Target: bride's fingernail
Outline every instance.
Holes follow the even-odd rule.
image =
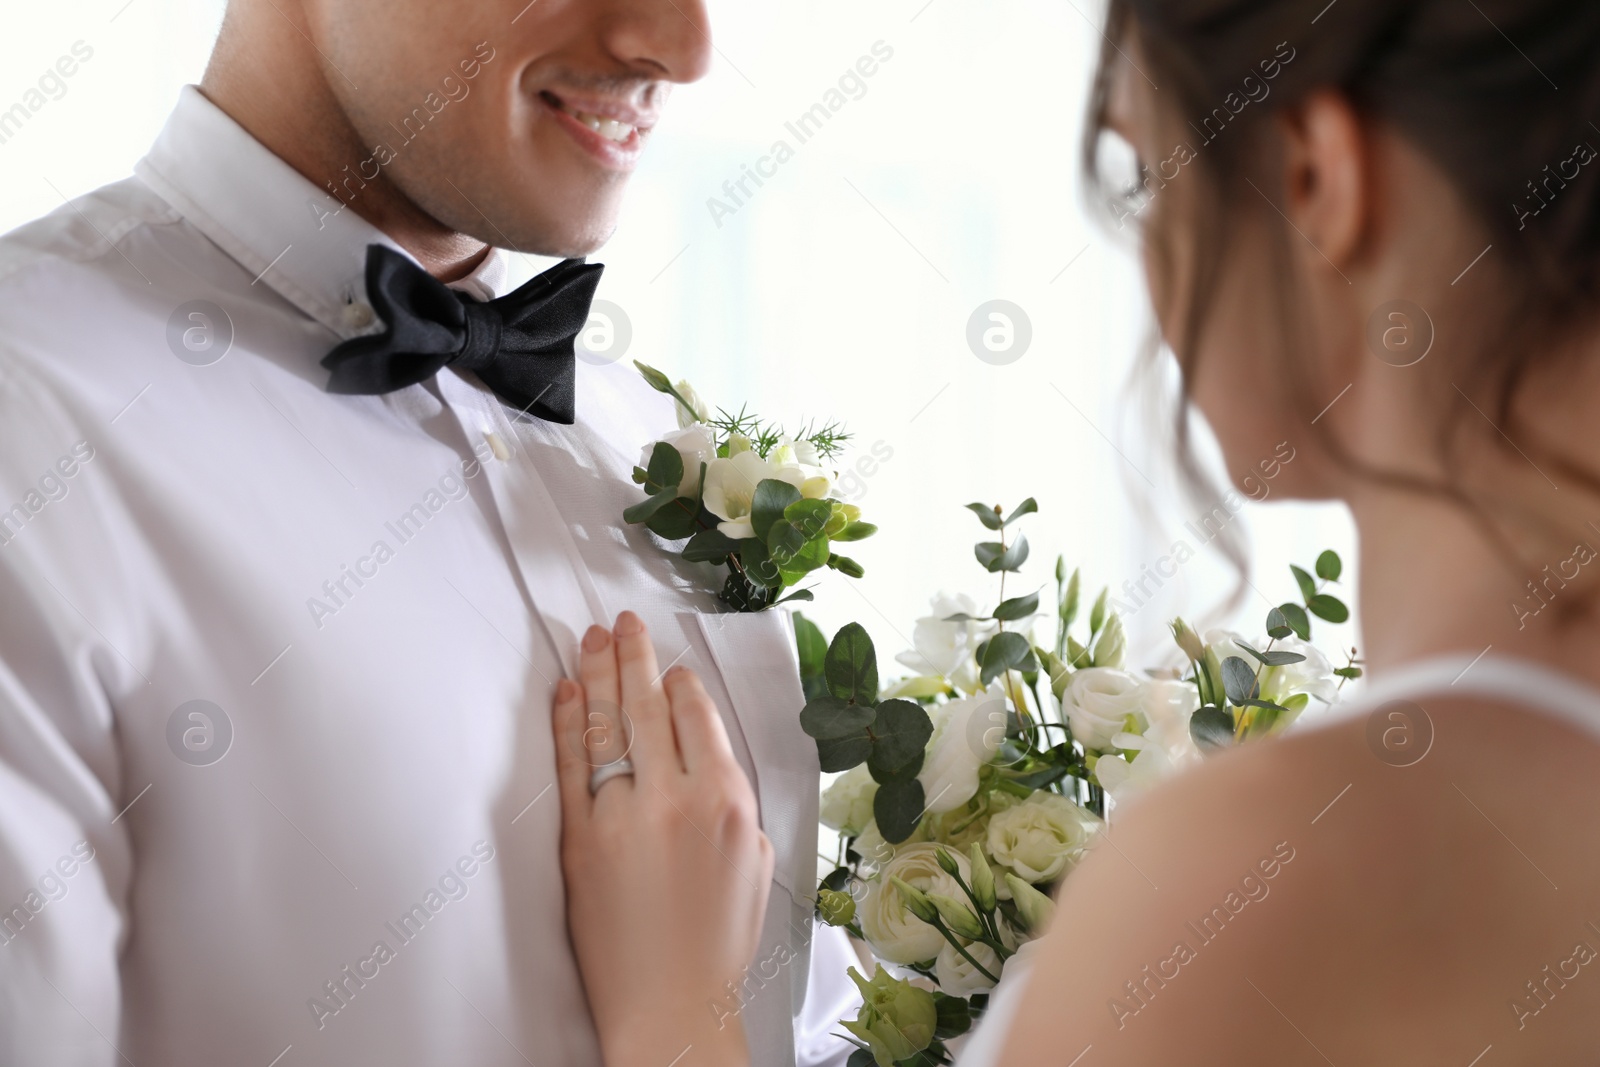
[[[625,611],[618,616],[614,632],[619,636],[631,636],[639,634],[644,628],[642,620],[634,613],[630,611]]]
[[[598,625],[592,625],[586,633],[582,643],[583,650],[591,653],[598,652],[606,648],[610,638],[609,632],[604,628]]]
[[[559,703],[564,703],[576,698],[577,685],[569,679],[563,678],[558,681],[555,693],[555,700]]]

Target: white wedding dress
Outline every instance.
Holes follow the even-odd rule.
[[[1374,711],[1386,703],[1448,693],[1458,696],[1470,695],[1509,704],[1528,713],[1545,713],[1600,742],[1600,691],[1561,672],[1523,660],[1488,656],[1476,661],[1466,656],[1447,656],[1425,660],[1398,670],[1369,686],[1359,698],[1332,708],[1313,729],[1317,729]],[[957,1067],[999,1067],[1005,1040],[1025,992],[1032,961],[1025,952],[1012,960],[991,999],[989,1011],[955,1059]]]

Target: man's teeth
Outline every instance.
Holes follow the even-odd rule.
[[[561,109],[589,128],[608,140],[619,143],[626,142],[633,134],[635,129],[634,125],[569,108],[562,104]]]

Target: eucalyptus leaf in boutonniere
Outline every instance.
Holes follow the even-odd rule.
[[[679,428],[647,446],[632,476],[647,496],[623,512],[628,524],[642,524],[666,541],[683,542],[680,550],[685,560],[728,568],[718,597],[737,611],[759,611],[786,601],[814,599],[809,589],[793,588],[813,573],[829,568],[855,579],[864,575],[860,563],[835,551],[835,545],[865,539],[877,528],[861,520],[859,508],[833,497],[835,478],[827,465],[851,438],[837,423],[807,424],[794,434],[741,410],[735,415],[721,409],[714,415],[686,381],[674,385],[660,370],[635,362],[648,384],[676,402]]]

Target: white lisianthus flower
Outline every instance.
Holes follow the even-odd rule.
[[[935,927],[919,919],[908,909],[899,889],[889,881],[894,876],[920,891],[939,893],[957,899],[965,899],[959,884],[938,865],[937,854],[941,846],[929,843],[900,846],[871,882],[857,912],[863,933],[879,958],[889,963],[908,964],[934,960],[947,941]],[[945,849],[956,861],[962,879],[970,884],[970,862],[956,849]]]
[[[687,403],[689,410],[685,410],[684,404],[680,403],[676,405],[677,418],[680,429],[688,428],[691,424],[707,422],[710,417],[709,408],[693,387],[685,380],[680,380],[675,388],[682,400]]]
[[[959,614],[975,617],[980,613],[977,604],[965,594],[951,595],[941,592],[931,600],[931,614],[916,620],[912,637],[914,649],[896,656],[898,662],[922,674],[942,677],[966,693],[978,689],[978,669],[974,659],[975,648],[994,631],[995,623],[947,622],[948,617]]]
[[[1092,751],[1108,751],[1115,747],[1112,739],[1121,732],[1143,733],[1148,722],[1143,718],[1146,681],[1124,671],[1101,667],[1079,669],[1071,677],[1061,698],[1062,709],[1067,718],[1074,739]]]
[[[1143,736],[1162,748],[1175,763],[1182,763],[1192,758],[1198,759],[1200,754],[1192,739],[1189,722],[1199,705],[1198,691],[1192,682],[1164,679],[1150,679],[1143,682],[1142,714],[1145,722]],[[1142,746],[1133,745],[1125,747],[1138,748]]]
[[[730,457],[711,460],[706,471],[703,501],[705,507],[720,519],[719,530],[726,536],[735,540],[755,536],[750,520],[754,494],[760,482],[769,479],[787,481],[798,486],[798,482],[789,474],[774,467],[754,451],[744,451]]]
[[[1337,702],[1338,684],[1332,665],[1317,647],[1292,636],[1274,642],[1264,639],[1251,643],[1256,649],[1265,651],[1270,643],[1273,650],[1296,653],[1306,657],[1302,662],[1279,667],[1267,668],[1260,673],[1262,699],[1281,705],[1295,695],[1306,694],[1326,704]],[[1205,634],[1206,643],[1213,648],[1220,663],[1231,656],[1239,658],[1254,669],[1260,666],[1259,662],[1242,647],[1244,640],[1240,634],[1215,628]]]
[[[715,442],[709,428],[699,423],[693,423],[662,436],[661,442],[676,447],[683,462],[684,474],[679,487],[680,495],[693,496],[698,493],[700,486],[700,470],[702,463],[710,464],[716,457]],[[656,443],[645,445],[639,466],[648,468]]]
[[[940,990],[950,996],[964,997],[987,992],[996,985],[979,971],[947,941],[935,960],[934,973]],[[987,945],[975,942],[965,946],[966,952],[993,975],[1001,976],[1003,966],[996,952]]]
[[[879,785],[872,779],[866,765],[862,764],[845,772],[832,782],[822,794],[820,802],[820,820],[822,824],[847,837],[857,837],[873,820],[873,803]]]
[[[917,777],[923,786],[927,813],[940,814],[964,806],[977,793],[980,767],[994,757],[1004,737],[1006,702],[1004,692],[998,684],[991,684],[988,688],[970,696],[927,709],[935,726],[927,747],[923,766]]]
[[[1131,762],[1119,756],[1101,755],[1094,765],[1094,776],[1115,802],[1124,803],[1133,796],[1175,773],[1177,765],[1160,745],[1148,744],[1139,749]]]
[[[1090,812],[1064,797],[1047,791],[1038,791],[1018,805],[992,816],[988,831],[988,851],[995,861],[1029,883],[1043,883],[1053,881],[1082,856],[1100,825],[1100,820]]]

